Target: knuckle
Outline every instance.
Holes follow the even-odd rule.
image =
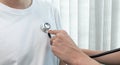
[[[66,37],[67,33],[67,32],[63,30],[59,30],[61,31],[57,34],[56,35],[57,38],[64,38],[65,35]]]
[[[61,30],[61,33],[66,34],[67,32],[65,30]]]
[[[57,43],[57,41],[55,40],[51,41],[54,43]]]
[[[57,38],[52,41],[54,44],[59,43],[59,38]]]
[[[56,35],[58,38],[62,36],[64,34],[60,33]]]
[[[57,34],[58,38],[59,37],[66,35],[65,33],[61,33]]]

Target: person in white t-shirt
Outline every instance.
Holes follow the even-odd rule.
[[[41,1],[40,3],[39,0],[0,0],[0,65],[59,65],[59,59],[56,57],[54,55],[51,50],[50,41],[49,37],[48,37],[47,33],[43,32],[40,28],[41,25],[47,22],[51,24],[53,26],[50,28],[54,29],[58,29],[59,27],[59,18],[58,14],[54,8],[49,4]]]

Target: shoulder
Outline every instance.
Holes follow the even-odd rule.
[[[54,4],[44,1],[38,0],[37,0],[36,0],[37,4],[38,9],[39,8],[42,8],[44,10],[56,10],[56,7],[52,5]]]
[[[43,17],[46,18],[50,17],[50,18],[54,17],[57,12],[58,14],[58,12],[57,8],[50,3],[44,1],[36,0],[35,3],[34,13],[38,13],[36,14],[39,15],[42,19]]]
[[[38,0],[34,0],[35,4],[34,2],[35,6],[34,7],[34,12],[38,13],[39,15],[39,13],[45,15],[47,15],[54,14],[57,10],[58,12],[57,8],[50,3],[44,1]]]

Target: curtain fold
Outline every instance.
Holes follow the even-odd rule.
[[[111,49],[120,47],[120,15],[120,0],[45,0],[48,1],[55,5],[58,9],[61,15],[61,20],[63,29],[67,31],[70,35],[72,38],[80,48],[86,48],[98,50],[109,50]]]
[[[79,6],[78,4],[79,9],[77,10],[79,10],[78,19],[79,17],[78,21],[79,25],[78,26],[78,33],[79,31],[78,36],[78,44],[80,48],[88,48],[89,46],[89,9],[90,11],[89,6],[90,2],[89,4],[90,0],[79,0]]]
[[[113,3],[112,10],[112,29],[111,33],[112,31],[111,38],[112,36],[111,43],[111,48],[118,47],[120,47],[120,39],[119,41],[120,37],[120,1],[118,0],[112,0],[112,5]]]
[[[111,37],[111,13],[112,7],[111,9],[112,3],[111,5],[111,0],[93,0],[94,3],[91,3],[90,8],[90,24],[91,22],[90,27],[90,44],[89,42],[90,46],[91,49],[104,50],[110,49],[110,47],[111,41],[110,43]]]

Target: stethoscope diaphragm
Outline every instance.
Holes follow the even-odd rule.
[[[48,32],[48,31],[51,27],[52,26],[48,23],[43,23],[45,24],[41,25],[41,30],[46,33],[48,33],[49,38],[51,38],[51,34],[49,33]]]
[[[41,27],[41,30],[46,33],[47,33],[47,32],[51,27],[52,26],[48,23],[44,23]]]

